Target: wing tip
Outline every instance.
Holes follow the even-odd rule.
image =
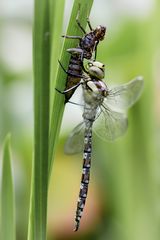
[[[134,78],[133,81],[133,82],[137,82],[138,86],[142,89],[140,90],[143,90],[144,84],[144,77],[142,76],[138,76]]]
[[[142,76],[138,76],[137,75],[136,80],[140,81],[144,81],[144,77]]]

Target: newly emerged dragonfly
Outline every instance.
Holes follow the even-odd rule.
[[[65,93],[65,103],[67,103],[79,85],[81,80],[81,77],[83,69],[83,59],[96,59],[97,46],[99,42],[103,40],[105,35],[106,29],[106,27],[99,25],[97,28],[93,29],[88,18],[87,17],[87,21],[90,31],[89,33],[86,32],[79,21],[79,9],[78,14],[76,20],[77,23],[84,35],[83,37],[79,36],[68,36],[63,35],[62,37],[64,37],[70,39],[78,39],[79,43],[77,47],[68,49],[67,50],[71,55],[71,56],[68,69],[67,72],[63,67],[61,63],[60,64],[64,70],[67,74],[68,75],[66,83],[66,87],[63,93]],[[95,56],[93,58],[93,54],[94,52]]]
[[[65,152],[69,154],[77,153],[83,150],[83,166],[81,182],[80,190],[75,219],[75,231],[77,231],[79,227],[82,214],[85,205],[87,194],[90,175],[91,158],[92,146],[92,126],[95,133],[100,137],[105,140],[113,141],[124,134],[127,129],[127,112],[128,108],[132,107],[134,103],[138,100],[142,92],[143,86],[143,77],[138,77],[131,81],[125,84],[115,87],[111,89],[103,82],[105,67],[102,63],[93,61],[92,63],[91,60],[88,64],[87,74],[84,74],[82,81],[82,87],[83,91],[84,103],[83,117],[84,121],[74,128],[69,137],[66,143],[65,148]]]

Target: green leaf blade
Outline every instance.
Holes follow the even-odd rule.
[[[10,134],[8,134],[5,139],[4,144],[3,151],[2,170],[2,176],[1,195],[1,239],[11,240],[15,240],[16,238],[16,232],[15,213],[15,198],[14,194],[13,181],[11,165],[10,143]]]
[[[43,0],[35,0],[34,13],[33,45],[33,55],[34,89],[34,154],[33,167],[32,182],[31,191],[30,210],[30,214],[28,234],[28,238],[29,240],[33,239],[44,240],[46,239],[47,207],[48,183],[48,148],[49,126],[49,100],[50,96],[49,92],[50,80],[50,37],[49,14],[49,1]]]
[[[63,115],[64,109],[64,96],[60,94],[54,89],[53,88],[54,93],[53,100],[52,110],[50,126],[50,138],[49,149],[49,176],[50,176],[52,168],[53,160],[57,142],[60,130],[61,123]],[[68,26],[66,35],[77,35],[82,36],[82,33],[77,25],[76,20],[77,15],[80,5],[80,9],[79,20],[84,28],[86,27],[87,22],[86,20],[89,15],[93,2],[93,0],[75,0],[74,3],[72,10],[71,15]],[[69,62],[70,58],[70,54],[65,51],[69,48],[71,48],[77,46],[78,42],[77,40],[65,39],[63,45],[60,60],[65,69],[69,68],[68,67]],[[56,80],[52,85],[56,88],[62,91],[65,87],[67,77],[65,72],[64,72],[60,66],[59,65]],[[51,60],[51,62],[53,57],[54,59],[54,55],[52,53]],[[55,81],[53,80],[51,75],[51,80]]]
[[[56,20],[59,16],[53,16],[58,5],[50,1],[40,0],[35,0],[35,12],[33,38],[33,53],[34,75],[34,158],[31,189],[30,210],[28,234],[28,240],[32,240],[36,239],[41,240],[46,240],[47,205],[48,183],[51,170],[52,158],[58,138],[61,121],[63,115],[64,105],[63,97],[55,92],[56,83],[54,81],[50,82],[50,75],[53,79],[55,75],[55,70],[53,71],[50,64],[51,63],[55,64],[56,60],[55,59],[58,55],[58,50],[52,45],[58,43],[58,47],[60,45],[56,38],[58,38],[56,30],[56,22],[59,22],[59,26],[62,26],[62,21]],[[75,25],[75,20],[78,9],[78,5],[81,1],[81,6],[84,14],[81,13],[82,25],[86,25],[86,18],[84,21],[84,15],[88,15],[87,9],[90,9],[92,4],[93,0],[85,1],[87,0],[75,0],[74,9],[74,16],[72,12],[70,23],[70,32],[73,27],[77,30],[72,34],[79,34],[79,29]],[[58,89],[65,85],[66,76],[59,68],[57,81],[60,83],[57,86]],[[62,55],[67,62],[70,56],[66,54],[66,49],[76,44],[75,41],[71,44],[67,41],[62,51]],[[54,102],[51,106],[53,109],[52,118],[50,118],[50,92],[54,92]],[[52,12],[49,8],[52,4],[55,8]],[[62,0],[58,4],[64,5],[64,1]],[[67,56],[67,60],[65,58],[63,55]],[[52,119],[51,124],[48,122]],[[51,85],[53,89],[49,89]],[[51,42],[49,38],[51,35]],[[49,56],[51,51],[51,57]]]
[[[62,42],[62,38],[61,38],[63,23],[64,8],[65,4],[65,0],[54,1],[50,0],[50,7],[51,11],[50,18],[51,38],[51,70],[50,75],[51,73],[51,79],[55,79],[57,72],[56,74],[58,63],[58,58],[60,53]],[[53,101],[54,87],[54,81],[51,81],[51,102]]]

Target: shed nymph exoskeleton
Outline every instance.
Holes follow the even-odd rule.
[[[62,36],[68,39],[77,39],[79,42],[78,46],[74,48],[67,49],[67,50],[71,55],[70,61],[69,63],[68,70],[65,70],[61,63],[59,62],[61,66],[68,76],[67,77],[65,90],[60,93],[66,94],[65,95],[65,103],[67,103],[79,85],[81,80],[81,76],[83,71],[83,60],[85,59],[89,59],[96,60],[97,46],[98,45],[100,40],[101,42],[104,38],[106,30],[106,27],[100,25],[93,29],[90,22],[88,18],[87,17],[87,21],[90,31],[91,32],[87,33],[80,23],[79,18],[80,9],[79,8],[78,14],[76,20],[78,26],[82,32],[84,36],[72,36],[64,35]]]

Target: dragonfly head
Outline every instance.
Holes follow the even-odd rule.
[[[93,77],[94,77],[100,80],[101,79],[103,79],[105,75],[105,65],[102,63],[95,61],[89,61],[87,65],[87,70],[90,76]]]
[[[95,36],[97,40],[98,41],[102,41],[104,38],[106,31],[106,27],[100,25],[98,26],[97,27],[94,31]]]

